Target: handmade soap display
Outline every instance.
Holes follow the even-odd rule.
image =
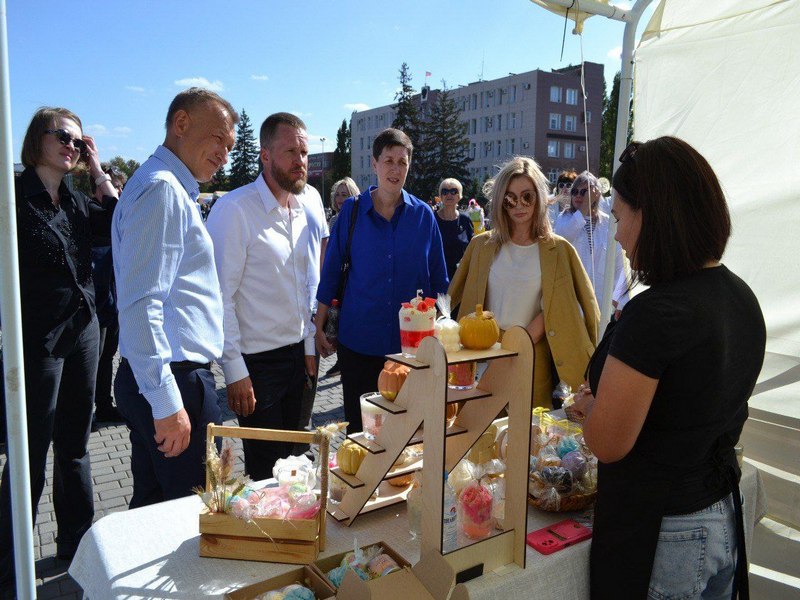
[[[408,357],[414,357],[421,342],[426,337],[434,335],[434,325],[436,314],[436,300],[432,298],[422,298],[422,290],[417,290],[417,296],[408,302],[404,302],[399,312],[399,320],[401,347],[402,355]]]
[[[440,293],[437,297],[437,306],[442,315],[435,322],[435,335],[442,345],[447,354],[451,355],[461,350],[460,331],[460,324],[451,318],[451,300],[449,295]],[[469,361],[448,365],[448,388],[458,390],[466,390],[474,388],[476,384],[477,362],[473,361]]]
[[[535,409],[532,425],[532,436],[529,483],[529,502],[542,510],[559,512],[581,510],[591,505],[596,495],[597,473],[597,461],[584,443],[581,426],[565,419],[556,420],[545,409]]]

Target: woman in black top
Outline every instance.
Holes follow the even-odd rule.
[[[118,196],[109,176],[103,173],[93,139],[83,135],[81,121],[75,114],[65,108],[42,108],[34,114],[23,141],[22,161],[26,168],[16,182],[16,200],[26,399],[32,506],[36,510],[44,484],[47,452],[52,439],[54,449],[53,498],[58,526],[57,553],[59,558],[71,559],[82,536],[91,525],[94,512],[88,447],[98,355],[98,327],[91,267],[91,241],[93,235],[109,235],[112,212]],[[5,465],[0,492],[0,585],[7,587],[13,579],[13,557],[8,464]],[[77,166],[80,159],[86,161],[91,176],[104,195],[103,202],[90,207],[86,196],[67,187],[62,178]]]
[[[766,335],[764,320],[757,299],[746,284],[719,262],[730,234],[730,216],[719,182],[706,160],[683,140],[664,136],[643,144],[633,143],[624,152],[614,178],[615,202],[612,212],[618,223],[616,238],[627,253],[636,279],[651,287],[628,302],[617,323],[609,327],[590,364],[587,392],[576,404],[586,415],[584,430],[586,443],[599,459],[598,490],[591,558],[591,590],[593,598],[702,598],[747,597],[747,571],[738,483],[740,472],[733,451],[747,416],[747,404],[763,362]]]
[[[442,181],[439,186],[439,196],[441,203],[441,207],[435,214],[437,224],[441,234],[448,276],[451,281],[473,235],[473,223],[465,213],[458,211],[458,205],[461,200],[463,191],[461,183],[457,179],[447,178]]]

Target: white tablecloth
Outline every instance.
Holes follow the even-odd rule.
[[[193,599],[200,597],[221,597],[228,591],[269,578],[296,567],[291,565],[203,558],[198,555],[198,516],[201,500],[194,496],[138,509],[112,514],[99,520],[83,538],[69,570],[70,575],[82,586],[86,597],[95,600],[118,598]],[[588,566],[590,542],[583,542],[546,557],[527,547],[527,569],[513,567],[504,574],[489,573],[466,584],[471,597],[476,599],[549,597],[588,598],[589,580]],[[354,537],[360,546],[385,540],[413,564],[419,558],[419,544],[409,536],[405,505],[401,504],[359,517],[351,528],[328,518],[326,555],[353,549]],[[766,513],[766,498],[757,470],[745,462],[741,486],[745,499],[744,511],[748,546],[753,526]],[[572,515],[545,513],[530,507],[527,530],[532,531]]]

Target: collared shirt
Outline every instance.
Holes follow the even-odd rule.
[[[211,239],[204,225],[196,200],[200,188],[187,167],[167,148],[159,146],[151,157],[135,172],[126,185],[113,219],[112,236],[120,325],[120,354],[129,361],[140,391],[151,404],[155,420],[177,413],[184,406],[169,365],[171,361],[209,362],[221,356],[223,343],[222,304]]]
[[[302,193],[289,196],[288,208],[281,207],[260,173],[254,182],[239,188],[219,199],[210,214],[207,226],[212,239],[223,300],[225,337],[222,363],[227,384],[239,381],[249,374],[242,355],[265,351],[305,341],[305,355],[314,355],[314,328],[311,322],[312,307],[319,280],[320,243],[328,234],[321,198],[313,187],[306,186]]]
[[[433,212],[427,204],[403,190],[402,199],[391,220],[387,220],[374,209],[371,194],[377,188],[373,186],[359,196],[358,213],[351,246],[351,268],[341,308],[338,339],[348,348],[364,354],[379,356],[400,351],[399,318],[400,303],[410,301],[420,288],[424,295],[435,297],[437,293],[447,293],[448,282],[441,237]],[[354,202],[352,198],[346,201],[332,231],[327,248],[321,281],[317,295],[319,301],[329,306],[336,295]]]
[[[90,205],[88,197],[78,191],[71,191],[63,181],[59,187],[60,207],[56,207],[34,168],[25,169],[16,182],[18,248],[23,332],[26,344],[35,345],[58,357],[68,349],[91,319],[95,310],[95,291],[91,275],[91,243],[94,239],[108,235],[112,213],[117,202],[116,198],[104,197],[103,203]]]

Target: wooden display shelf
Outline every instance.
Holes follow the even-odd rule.
[[[385,452],[385,448],[378,444],[374,441],[367,438],[365,434],[362,431],[361,433],[349,434],[348,437],[351,441],[364,448],[371,454],[380,454]]]
[[[446,402],[449,404],[453,403],[464,402],[493,397],[491,392],[474,387],[474,388],[467,390],[457,390],[448,388],[447,393],[447,398]]]
[[[402,414],[407,412],[406,408],[398,405],[393,401],[388,400],[380,396],[375,396],[373,397],[366,397],[364,400],[392,414]]]
[[[457,425],[453,425],[447,428],[445,432],[445,437],[451,437],[465,434],[469,431],[463,427]],[[419,429],[409,441],[407,445],[413,445],[424,442],[424,433],[423,429]]]
[[[415,358],[405,356],[400,353],[394,354],[386,355],[386,359],[409,367],[410,368],[415,370],[428,369],[430,365],[426,363],[420,361]]]
[[[411,484],[404,487],[398,487],[392,486],[389,482],[384,480],[378,485],[378,497],[367,501],[358,514],[363,514],[400,503],[406,501],[408,494],[412,488]],[[341,503],[336,507],[329,506],[329,514],[338,521],[344,521],[352,518],[341,510]]]
[[[349,474],[344,472],[340,467],[330,469],[330,473],[337,477],[351,488],[359,488],[365,486],[364,482],[359,479],[354,475]]]
[[[501,347],[501,343],[497,343],[487,350],[474,350],[462,349],[456,352],[446,353],[446,360],[448,365],[468,362],[481,361],[489,361],[501,358],[506,358],[516,356],[518,352]],[[416,370],[429,368],[429,364],[415,357],[407,357],[399,353],[385,356],[387,359],[404,365]]]
[[[507,535],[514,532],[510,530],[508,531],[495,529],[490,535],[484,538],[476,540],[470,540],[457,548],[443,554],[447,555],[459,552],[476,545],[487,541],[500,536]]]
[[[421,457],[406,465],[390,470],[382,479],[387,480],[411,474],[423,468],[423,460]],[[344,473],[339,466],[330,470],[331,473],[340,479],[351,488],[359,488],[364,486],[364,482],[360,480],[357,476]]]

